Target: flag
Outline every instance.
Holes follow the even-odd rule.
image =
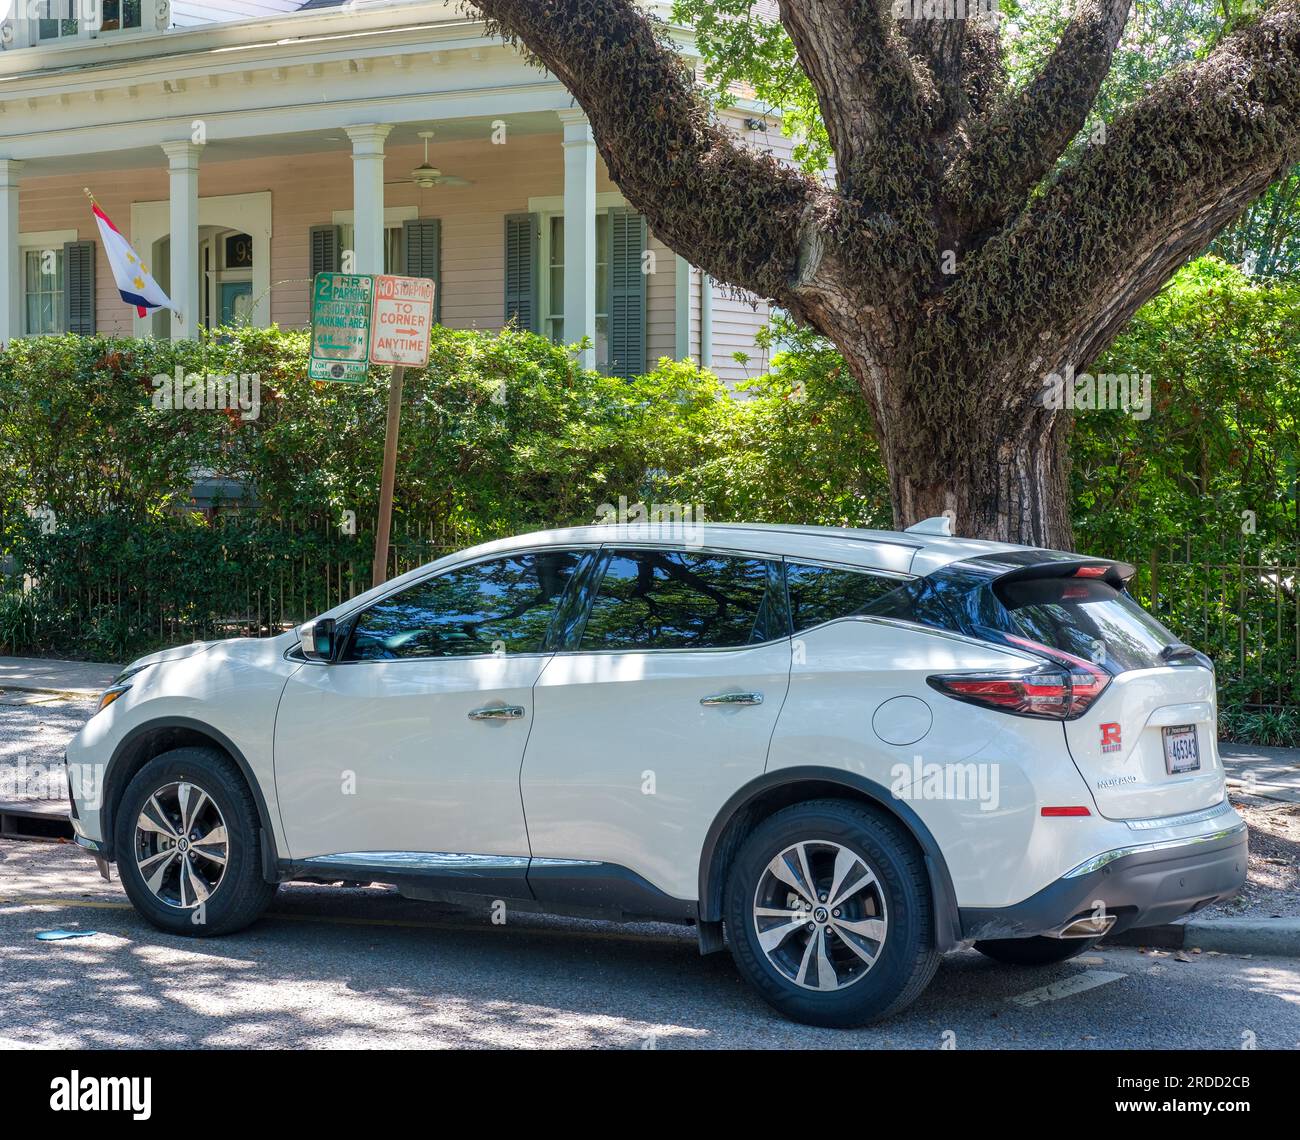
[[[176,312],[170,299],[153,278],[146,264],[142,262],[129,243],[99,206],[92,201],[92,209],[99,228],[100,235],[117,287],[124,302],[135,306],[140,317],[145,317],[149,312],[164,308]]]

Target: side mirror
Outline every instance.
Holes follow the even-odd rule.
[[[328,663],[333,660],[336,647],[336,624],[333,618],[322,618],[305,624],[299,628],[300,643],[304,655],[308,660]]]

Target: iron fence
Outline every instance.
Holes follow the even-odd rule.
[[[1294,706],[1300,701],[1300,566],[1280,563],[1218,563],[1179,559],[1165,559],[1153,554],[1140,567],[1129,587],[1136,598],[1182,639],[1212,656],[1221,682],[1231,682],[1241,687],[1241,703],[1248,706]]]

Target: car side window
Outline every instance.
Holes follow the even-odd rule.
[[[739,647],[786,635],[783,610],[771,585],[778,581],[773,563],[762,559],[708,553],[661,550],[615,550],[610,555],[585,624],[579,647],[583,651],[608,650],[689,649]]]
[[[861,570],[787,562],[786,571],[792,623],[795,634],[829,621],[870,611],[872,606],[904,584],[903,580]]]
[[[442,658],[489,654],[533,653],[543,650],[546,634],[571,578],[583,556],[579,552],[561,551],[521,554],[455,568],[428,579],[374,605],[361,614],[354,627],[346,660],[385,660],[409,658]]]

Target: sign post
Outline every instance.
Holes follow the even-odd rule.
[[[381,487],[372,572],[372,586],[383,583],[387,578],[387,563],[390,540],[391,518],[402,396],[405,368],[401,366],[394,366],[391,375],[386,424],[385,443],[382,466]]]
[[[391,527],[391,516],[404,375],[406,367],[422,368],[427,364],[434,307],[434,282],[428,279],[384,275],[376,277],[370,328],[369,359],[371,363],[392,365],[375,550],[372,572],[372,586],[386,581]]]

